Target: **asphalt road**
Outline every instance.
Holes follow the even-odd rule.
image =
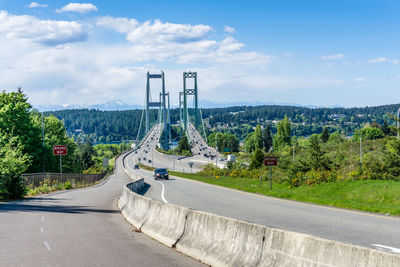
[[[328,207],[252,194],[210,185],[176,177],[170,177],[170,180],[157,181],[153,180],[151,172],[143,170],[134,170],[145,178],[145,182],[152,185],[146,194],[152,198],[187,207],[260,224],[286,230],[309,234],[320,237],[357,245],[375,248],[391,252],[400,253],[400,217],[395,217]],[[131,169],[139,154],[133,153],[126,158],[127,167]],[[155,162],[154,166],[159,167]]]
[[[43,197],[5,203],[0,203],[0,266],[204,266],[199,262],[163,245],[141,233],[135,232],[133,227],[123,218],[117,206],[117,198],[121,195],[122,186],[131,181],[122,170],[119,159],[117,172],[101,185],[49,195]]]

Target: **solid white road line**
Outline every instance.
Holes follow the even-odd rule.
[[[162,185],[161,197],[163,201],[163,202],[168,203],[169,203],[165,198],[164,194],[165,188],[164,184],[161,182],[157,180],[156,181]]]
[[[400,254],[400,249],[398,248],[388,246],[377,244],[373,244],[371,245],[380,250],[387,251]]]
[[[46,248],[50,251],[51,249],[47,241],[43,241],[44,244]]]
[[[45,233],[44,232],[44,228],[42,226],[40,229],[41,234]]]

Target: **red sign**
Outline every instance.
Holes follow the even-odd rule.
[[[264,160],[264,165],[267,166],[276,166],[277,164],[278,158],[274,156],[269,156],[271,157],[265,157]]]
[[[67,155],[67,146],[65,145],[54,145],[53,148],[53,155]]]

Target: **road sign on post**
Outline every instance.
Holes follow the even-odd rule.
[[[65,145],[53,145],[53,155],[57,156],[58,154],[60,157],[60,174],[62,174],[62,157],[63,155],[67,155],[67,146]]]
[[[54,145],[53,148],[53,155],[67,155],[67,146],[65,145]]]
[[[267,156],[269,157],[265,157],[264,160],[264,165],[267,166],[276,166],[277,164],[277,162],[278,160],[276,156]]]
[[[272,190],[272,166],[277,166],[278,158],[275,156],[269,156],[264,158],[264,165],[269,167],[270,177],[270,190]],[[260,177],[260,182],[261,180],[261,175]]]

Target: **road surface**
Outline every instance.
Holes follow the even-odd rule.
[[[121,194],[122,186],[131,181],[122,170],[121,160],[117,160],[117,172],[113,175],[103,184],[86,188],[48,195],[43,197],[5,203],[0,203],[0,266],[125,266],[204,266],[199,262],[163,245],[141,233],[135,232],[133,227],[124,219],[117,206],[117,199]]]

